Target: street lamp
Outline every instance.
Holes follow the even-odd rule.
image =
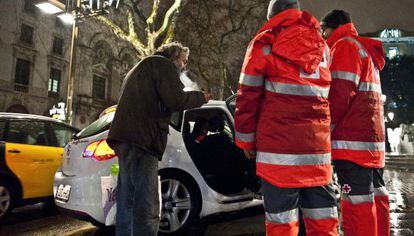
[[[75,23],[75,19],[74,19],[72,14],[68,12],[63,13],[56,16],[60,19],[60,20],[66,24],[71,25]]]
[[[392,112],[390,112],[387,114],[387,118],[388,117],[390,121],[394,121],[393,120],[395,116],[396,115]]]
[[[66,0],[66,6],[59,1],[55,0],[40,0],[35,6],[39,7],[43,11],[50,14],[62,13],[56,16],[65,23],[73,25],[72,32],[70,55],[69,69],[67,85],[66,119],[69,124],[73,125],[73,105],[75,65],[75,63],[77,52],[76,48],[79,32],[78,24],[80,19],[84,19],[89,17],[106,14],[108,13],[107,9],[112,6],[118,8],[120,0]],[[65,9],[65,13],[63,13],[62,9]]]
[[[38,2],[34,5],[44,12],[48,14],[54,14],[63,12],[65,8],[65,5],[62,3],[56,0],[43,0]]]

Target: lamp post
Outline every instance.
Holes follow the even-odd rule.
[[[58,14],[57,17],[67,24],[72,24],[72,32],[70,54],[69,70],[67,82],[66,115],[66,120],[71,126],[73,123],[73,108],[74,86],[74,80],[76,69],[77,48],[76,47],[79,35],[79,21],[89,17],[106,14],[108,13],[108,8],[114,6],[118,9],[120,0],[66,0],[66,5],[57,0],[39,0],[35,5],[44,12],[50,14]]]
[[[76,69],[74,65],[76,60],[77,52],[77,50],[75,46],[77,43],[79,30],[78,23],[76,19],[76,12],[75,15],[72,19],[74,19],[73,23],[71,44],[70,55],[69,69],[67,85],[67,98],[66,105],[67,103],[66,112],[66,117],[67,121],[71,126],[73,123],[73,99],[74,89],[73,91],[74,85],[74,77]],[[81,0],[76,0],[76,9],[79,9],[81,6]]]

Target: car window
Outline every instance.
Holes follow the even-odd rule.
[[[0,120],[0,141],[4,141],[4,134],[6,125],[6,121],[4,120]]]
[[[63,147],[68,143],[69,143],[72,138],[73,133],[77,132],[74,129],[67,127],[66,126],[53,123],[50,123],[50,126],[55,137],[56,137],[57,145],[53,145],[56,146]]]
[[[16,143],[26,144],[31,145],[39,145],[48,146],[49,142],[46,131],[46,126],[45,122],[39,121],[28,121],[24,120],[24,121],[11,120],[9,123],[9,127],[6,139],[7,142]]]
[[[110,125],[113,120],[115,113],[116,112],[111,112],[109,113],[104,115],[94,122],[80,131],[77,135],[78,138],[83,138],[92,136],[102,132],[109,129],[110,127]]]

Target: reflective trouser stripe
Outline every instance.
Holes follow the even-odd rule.
[[[358,89],[359,91],[368,92],[374,92],[382,94],[382,92],[381,85],[379,84],[368,82],[363,82],[359,85]]]
[[[317,86],[313,86],[296,84],[290,84],[278,82],[266,81],[265,83],[265,87],[267,91],[275,93],[290,95],[307,96],[312,96],[317,97],[328,98],[329,92],[329,87],[327,88]]]
[[[240,74],[239,84],[247,86],[259,87],[263,86],[263,82],[264,82],[263,76],[259,75],[251,75],[243,73]]]
[[[243,142],[253,142],[255,138],[255,133],[243,133],[235,131],[235,135],[236,139],[237,139]]]
[[[374,188],[374,195],[377,196],[388,196],[388,192],[386,188],[387,187],[381,187],[377,188]]]
[[[321,154],[281,154],[275,153],[257,152],[257,163],[262,163],[266,164],[279,165],[296,166],[297,165],[312,165],[331,164],[331,153]]]
[[[350,203],[354,205],[358,204],[367,203],[374,203],[374,193],[370,193],[372,194],[362,195],[354,195],[342,194],[342,200],[348,201]]]
[[[350,150],[375,151],[385,151],[385,143],[383,142],[365,142],[353,141],[349,141],[333,140],[332,143],[332,149],[346,149]]]
[[[332,79],[339,79],[346,80],[352,82],[357,86],[358,86],[360,80],[360,76],[357,74],[345,71],[332,71],[331,73]]]
[[[273,213],[265,212],[266,221],[273,223],[284,224],[286,224],[292,222],[298,221],[299,217],[299,210],[297,209],[292,209],[294,210],[290,210],[283,212],[277,213]]]
[[[303,217],[306,218],[314,220],[327,219],[334,218],[338,218],[338,212],[337,207],[330,207],[326,208],[301,208],[301,209],[303,213]]]

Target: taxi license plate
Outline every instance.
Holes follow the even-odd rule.
[[[69,185],[65,185],[61,184],[60,186],[59,184],[56,195],[56,200],[63,202],[68,202],[70,195],[71,190],[71,186]]]

